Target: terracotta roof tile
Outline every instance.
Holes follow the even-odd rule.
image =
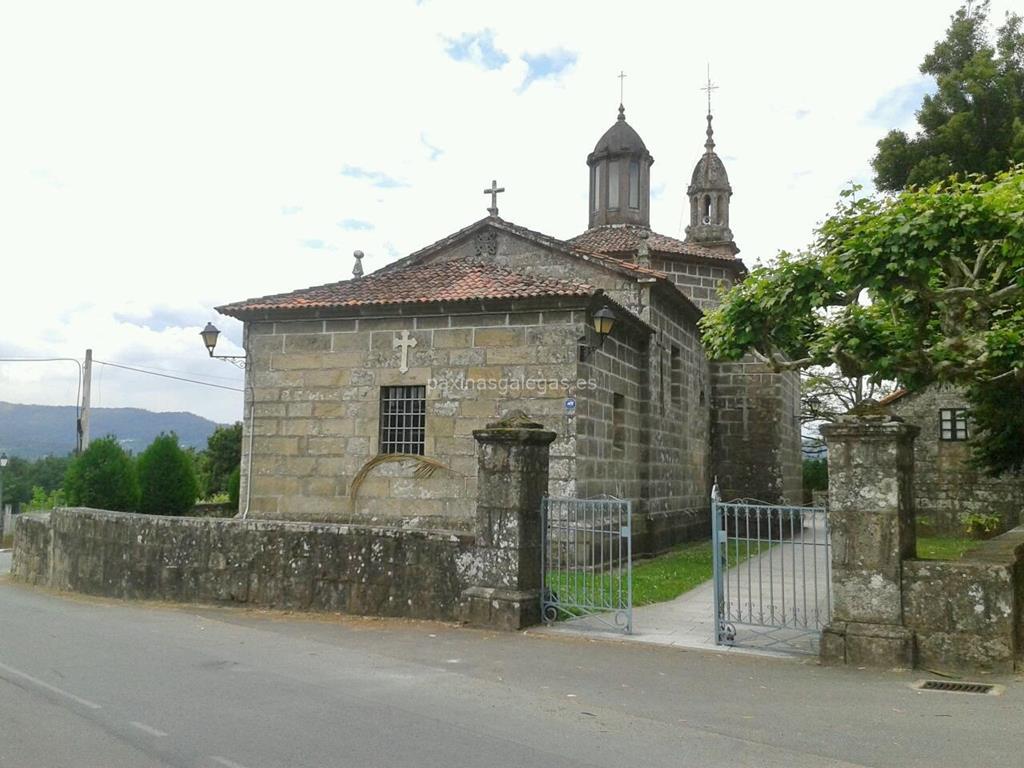
[[[257,312],[317,309],[332,309],[370,305],[389,305],[415,303],[454,302],[468,300],[568,296],[589,296],[595,292],[594,288],[581,282],[536,277],[477,262],[449,261],[408,266],[396,271],[382,270],[364,277],[228,304],[217,308],[223,315],[236,316]]]
[[[635,254],[640,238],[641,227],[622,225],[609,225],[594,227],[567,241],[568,246],[587,249],[608,254]],[[719,251],[653,232],[648,237],[649,248],[653,252],[687,255],[733,263],[742,268],[742,262],[731,256],[724,255]]]

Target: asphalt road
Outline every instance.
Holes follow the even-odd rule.
[[[539,767],[568,766],[821,767],[858,766],[1009,766],[1022,764],[1024,681],[1009,677],[1002,696],[920,693],[908,687],[919,675],[824,669],[811,662],[739,657],[612,642],[490,633],[431,623],[291,616],[269,612],[127,603],[61,595],[13,584],[0,578],[0,766],[15,768],[198,766],[206,768],[464,766]]]

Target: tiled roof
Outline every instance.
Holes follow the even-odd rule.
[[[641,227],[626,225],[606,225],[592,228],[567,241],[570,247],[581,248],[603,253],[634,254],[640,241]],[[733,263],[742,268],[742,262],[731,256],[724,255],[719,251],[653,232],[648,237],[648,248],[653,252],[687,255]]]
[[[223,315],[236,316],[262,312],[332,309],[370,305],[390,305],[414,303],[455,302],[467,300],[570,296],[583,297],[595,293],[594,288],[582,282],[535,277],[476,262],[450,261],[408,266],[396,271],[382,270],[364,277],[229,304],[217,308]]]

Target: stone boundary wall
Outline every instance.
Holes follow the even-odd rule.
[[[541,502],[549,483],[550,444],[558,437],[519,411],[472,433],[477,446],[478,478],[475,533],[307,522],[151,516],[83,508],[67,508],[20,519],[15,531],[12,572],[14,579],[57,589],[111,597],[206,603],[240,603],[288,609],[441,620],[457,620],[501,630],[515,630],[539,622],[541,589]]]
[[[167,517],[74,508],[20,519],[16,529],[12,574],[17,580],[63,590],[110,597],[205,603],[239,603],[287,609],[446,620],[458,619],[462,590],[468,586],[467,576],[475,561],[475,536],[442,532],[293,522]]]
[[[903,625],[916,633],[917,666],[944,669],[966,668],[998,671],[1013,671],[1015,664],[1024,663],[1024,524],[1000,536],[987,541],[958,561],[907,560],[903,564],[902,584],[903,600]]]
[[[21,514],[16,518],[11,573],[16,580],[35,585],[50,585],[50,563],[51,537],[50,512]]]
[[[879,408],[867,408],[842,416],[821,428],[829,449],[829,517],[832,539],[833,614],[822,635],[821,658],[824,663],[893,668],[959,669],[1009,673],[1024,665],[1024,525],[986,542],[956,562],[917,559],[915,518],[914,441],[920,429]]]

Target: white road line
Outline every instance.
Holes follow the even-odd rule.
[[[23,679],[39,687],[64,697],[74,702],[91,709],[102,709],[101,705],[95,703],[70,693],[43,681],[28,674],[4,664],[0,662],[0,670],[4,671],[10,674]]]
[[[129,721],[130,725],[142,731],[158,737],[163,737],[168,735],[167,733],[141,722],[133,721]]]
[[[228,759],[222,757],[216,756],[211,756],[211,760],[227,768],[246,768],[244,766]]]

